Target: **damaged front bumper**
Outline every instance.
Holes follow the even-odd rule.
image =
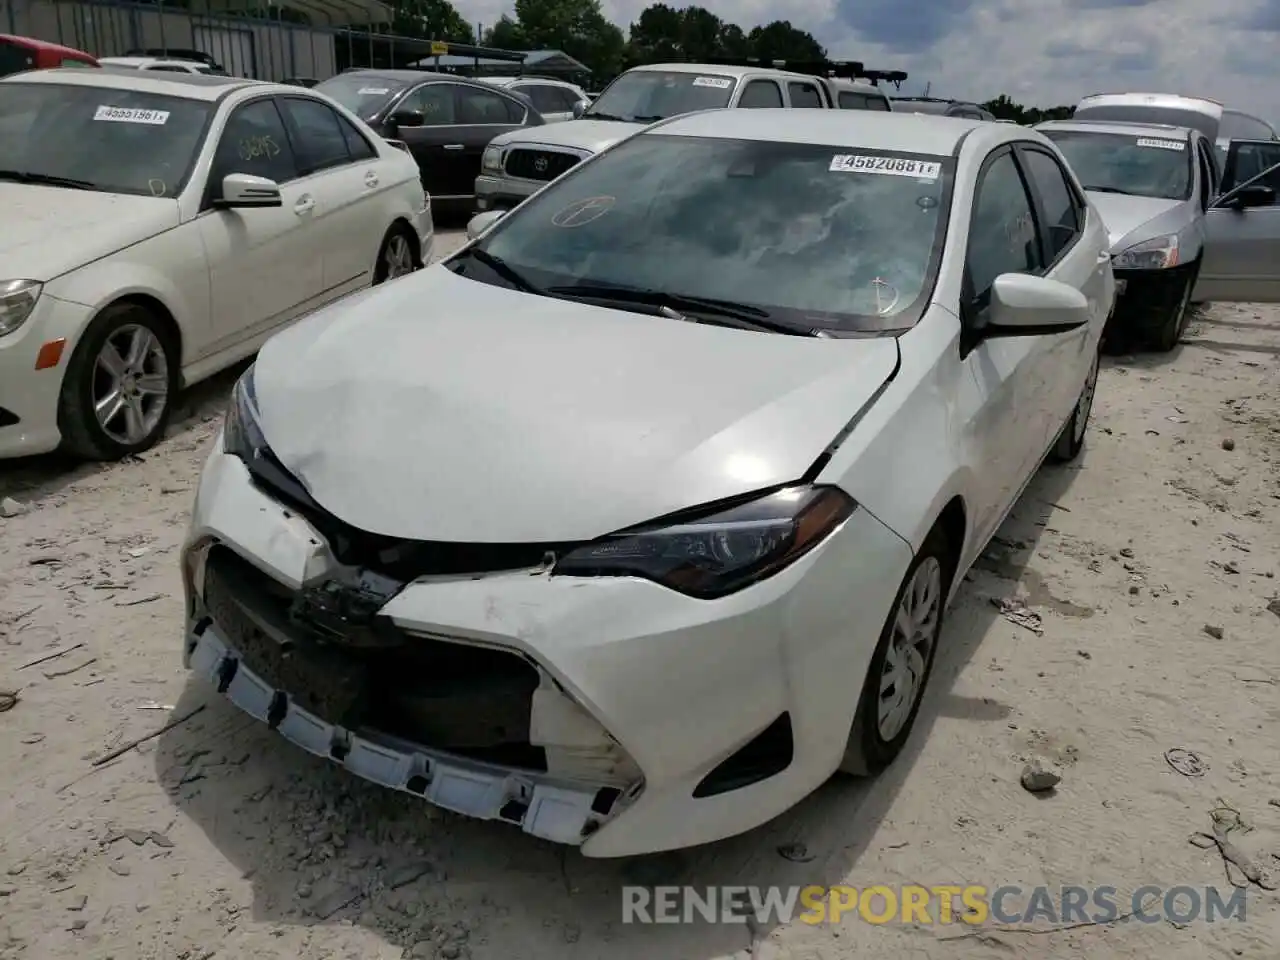
[[[792,806],[832,774],[842,755],[857,698],[885,616],[911,556],[909,546],[862,509],[825,543],[770,580],[715,602],[698,601],[640,579],[552,577],[540,568],[418,577],[378,609],[378,630],[315,646],[288,614],[308,588],[343,568],[319,526],[258,484],[240,459],[222,453],[219,441],[205,466],[181,563],[187,604],[183,659],[196,674],[293,743],[377,784],[407,792],[464,815],[513,823],[531,835],[581,847],[587,857],[644,854],[717,840],[755,827]]]

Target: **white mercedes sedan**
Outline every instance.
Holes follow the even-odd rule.
[[[433,233],[430,208],[414,161],[331,100],[301,88],[200,74],[51,68],[0,79],[0,458],[64,450],[87,459],[117,459],[150,448],[164,433],[178,390],[252,354],[266,338],[304,313],[357,289],[411,272],[429,256]]]
[[[1097,378],[1099,339],[1115,295],[1105,227],[1052,143],[1031,129],[950,118],[856,111],[722,110],[662,122],[587,161],[499,220],[448,260],[391,286],[356,295],[271,339],[238,385],[223,432],[205,467],[181,561],[187,608],[182,655],[194,673],[291,742],[362,777],[473,817],[501,820],[594,857],[635,855],[712,841],[754,828],[795,804],[835,773],[875,774],[900,753],[915,721],[956,585],[1046,457],[1068,461],[1081,451]]]

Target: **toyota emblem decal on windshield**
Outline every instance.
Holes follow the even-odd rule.
[[[551,221],[554,226],[564,228],[580,227],[594,221],[609,212],[616,202],[616,197],[601,195],[578,200],[563,208],[552,217]]]
[[[536,172],[541,173],[545,173],[549,165],[547,158],[539,156],[535,161],[533,165]]]

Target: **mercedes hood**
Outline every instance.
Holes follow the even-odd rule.
[[[568,148],[574,151],[584,151],[591,154],[597,153],[618,142],[645,129],[645,125],[640,123],[583,119],[512,130],[491,140],[491,145],[506,147],[515,146],[528,147]]]
[[[1107,229],[1111,252],[1117,254],[1136,244],[1155,237],[1179,232],[1191,223],[1192,211],[1199,213],[1198,205],[1186,201],[1121,194],[1086,191],[1090,200],[1101,216]]]
[[[259,353],[254,375],[260,427],[275,456],[329,512],[361,530],[409,539],[481,543],[585,541],[690,507],[798,480],[898,368],[898,346],[895,338],[853,339],[799,337],[712,326],[532,295],[460,277],[439,265],[329,306],[271,339]]]
[[[178,226],[179,208],[175,199],[135,196],[50,186],[0,182],[0,279],[16,278],[47,282],[70,271]]]

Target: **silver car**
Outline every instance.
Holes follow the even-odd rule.
[[[1107,225],[1111,257],[1119,292],[1110,336],[1113,342],[1142,341],[1160,351],[1172,350],[1185,330],[1192,301],[1218,300],[1280,300],[1280,208],[1275,208],[1275,169],[1267,170],[1263,162],[1280,163],[1280,143],[1267,155],[1253,141],[1233,141],[1229,149],[1225,179],[1220,174],[1212,140],[1197,128],[1104,120],[1044,122],[1035,128],[1055,142],[1074,170]],[[1258,243],[1260,233],[1271,238]]]

